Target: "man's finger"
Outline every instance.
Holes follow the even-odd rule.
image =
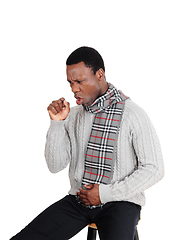
[[[60,109],[66,108],[65,107],[65,99],[64,98],[60,98],[57,102],[59,105]]]
[[[94,184],[90,184],[88,185],[84,185],[84,187],[90,190],[94,187]]]
[[[79,197],[81,199],[87,199],[87,196],[82,194],[80,194]]]
[[[52,111],[50,112],[55,115],[57,114],[57,110],[54,108],[55,107],[50,104],[48,108],[48,112]]]
[[[59,113],[61,109],[59,104],[58,101],[54,101],[53,100],[52,105],[56,110],[58,114]]]
[[[87,190],[83,190],[82,188],[79,188],[80,193],[84,195],[87,195]]]
[[[58,101],[60,100],[62,102],[66,99],[62,97],[62,99],[61,97]]]
[[[63,109],[64,105],[63,107],[64,98],[62,98],[57,101],[57,102],[59,105],[60,109]]]
[[[63,103],[66,108],[70,108],[70,103],[65,100],[64,101]]]
[[[85,204],[83,205],[88,205],[86,206],[91,205],[89,201],[87,200],[86,200],[81,201]]]

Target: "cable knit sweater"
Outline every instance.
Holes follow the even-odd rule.
[[[113,179],[110,185],[99,184],[99,193],[102,204],[113,201],[126,201],[133,202],[141,206],[145,205],[145,199],[144,190],[150,187],[157,182],[163,177],[164,173],[163,163],[161,150],[158,138],[154,129],[146,113],[138,106],[129,99],[125,101],[126,103],[118,139],[117,152],[117,158],[115,162]],[[77,106],[72,108],[66,120],[62,121],[55,121],[51,120],[51,124],[47,134],[47,138],[45,152],[45,156],[48,167],[53,174],[65,169],[69,163],[69,175],[71,187],[69,194],[75,195],[81,185],[84,169],[84,165],[85,153],[87,146],[94,117],[93,113],[86,112],[82,106]]]

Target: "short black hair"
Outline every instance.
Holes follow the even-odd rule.
[[[101,68],[102,68],[105,73],[105,68],[103,59],[99,53],[93,48],[84,46],[82,47],[81,47],[72,52],[67,59],[66,64],[67,65],[71,65],[76,64],[82,62],[84,62],[86,66],[87,67],[91,68],[95,75],[97,71]]]

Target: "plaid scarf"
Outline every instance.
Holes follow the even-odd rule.
[[[125,96],[112,85],[109,83],[109,87],[106,93],[100,97],[96,99],[92,105],[84,107],[86,111],[93,113],[95,115],[87,148],[85,156],[84,173],[82,180],[82,186],[84,189],[84,185],[93,184],[97,183],[109,184],[111,181],[113,174],[113,170],[116,153],[116,148],[120,125],[122,117],[124,110],[125,100],[128,98]]]

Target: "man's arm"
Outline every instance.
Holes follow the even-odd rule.
[[[164,175],[163,160],[160,145],[156,132],[150,120],[145,112],[141,109],[137,107],[137,111],[134,112],[132,122],[133,127],[131,137],[132,135],[132,142],[133,148],[137,158],[138,164],[138,168],[132,173],[121,180],[119,180],[112,184],[108,185],[101,184],[99,187],[99,192],[100,198],[102,203],[113,201],[126,201],[132,198],[138,194],[144,191],[159,181]],[[127,160],[127,154],[126,156],[125,163]]]
[[[67,131],[65,127],[65,121],[69,114],[70,110],[69,103],[64,100],[66,99],[62,98],[60,100],[54,101],[49,105],[47,109],[49,113],[51,119],[51,123],[47,136],[45,150],[45,156],[47,164],[49,169],[52,173],[56,173],[65,168],[68,164],[70,160],[70,144],[69,137]]]

